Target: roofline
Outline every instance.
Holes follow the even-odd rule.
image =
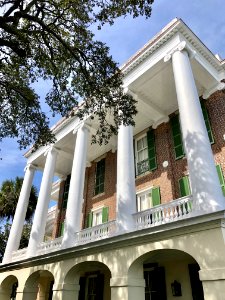
[[[165,43],[173,36],[178,32],[184,35],[186,33],[185,38],[189,37],[189,42],[198,43],[201,48],[201,52],[205,54],[207,60],[217,69],[224,69],[223,64],[225,63],[225,59],[221,61],[216,58],[214,54],[198,37],[186,24],[181,18],[175,18],[168,24],[157,34],[151,39],[139,50],[125,63],[120,67],[121,71],[125,75],[132,71],[135,67],[139,65],[144,59],[155,51],[161,46]]]

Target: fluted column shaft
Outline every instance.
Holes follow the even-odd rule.
[[[217,173],[210,143],[203,116],[199,100],[199,98],[188,54],[186,50],[182,49],[181,51],[175,51],[172,56],[172,62],[177,96],[179,109],[181,126],[184,145],[188,164],[189,174],[193,197],[193,202],[194,210],[203,213],[208,213],[224,209],[225,205],[225,201],[223,197]]]
[[[132,214],[136,212],[136,200],[135,177],[134,163],[133,140],[133,127],[121,125],[119,128],[118,135],[117,160],[117,221],[119,226],[119,230],[123,231],[127,231],[133,229],[134,225]]]
[[[28,246],[27,255],[29,257],[36,255],[37,245],[42,242],[44,237],[46,222],[47,220],[48,208],[50,200],[52,187],[52,182],[54,174],[55,166],[58,152],[54,147],[50,147],[47,152],[47,156],[43,174],[38,200],[34,216],[32,228],[31,232]]]
[[[24,223],[28,205],[29,201],[32,184],[34,175],[35,169],[36,168],[31,165],[27,165],[27,166],[25,170],[25,174],[18,202],[10,232],[10,233],[5,251],[3,261],[3,263],[10,263],[12,259],[12,252],[18,250],[22,233]]]
[[[68,247],[72,245],[75,239],[75,234],[81,230],[82,202],[83,204],[83,194],[85,175],[86,164],[87,152],[87,145],[89,129],[84,124],[77,130],[77,136],[75,148],[71,175],[69,192],[67,206],[65,221],[63,241],[62,243],[63,247]]]

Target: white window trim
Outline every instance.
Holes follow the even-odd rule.
[[[142,211],[141,210],[140,199],[138,199],[141,195],[146,194],[149,192],[151,192],[151,191],[154,187],[155,186],[150,186],[148,187],[147,187],[143,189],[136,191],[137,207],[138,212]]]
[[[102,211],[105,206],[98,206],[100,207],[93,208],[91,211],[93,215],[92,218],[92,226],[96,226],[102,224],[102,219],[101,219],[101,223],[97,224],[96,223],[96,219],[97,213],[101,212],[101,216],[102,218]]]

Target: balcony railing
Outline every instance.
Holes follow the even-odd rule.
[[[42,242],[38,247],[38,251],[37,249],[38,255],[40,255],[45,254],[50,252],[57,251],[61,249],[62,240],[62,236],[60,237],[50,241],[44,242]]]
[[[77,238],[77,243],[79,244],[83,244],[94,241],[102,239],[107,238],[116,234],[116,221],[115,220],[105,223],[92,227],[85,229],[79,232]]]
[[[133,215],[136,228],[138,230],[145,228],[152,227],[183,219],[191,216],[192,208],[193,207],[192,200],[192,196],[189,196],[174,200],[168,203],[159,205],[147,210],[136,213]],[[115,235],[119,234],[116,220],[108,222],[92,227],[82,230],[75,235],[74,243],[71,247],[85,244],[91,242],[108,238]],[[62,236],[53,240],[44,242],[39,245],[37,249],[36,256],[46,254],[51,252],[58,251],[62,249]],[[27,248],[26,248],[13,252],[12,261],[17,261],[22,260],[26,258]]]
[[[148,171],[149,171],[149,159],[146,159],[142,161],[137,163],[137,171],[138,175],[140,175]]]
[[[74,245],[70,245],[72,246],[76,246],[103,239],[107,238],[116,234],[116,221],[114,220],[109,222],[108,222],[95,226],[82,230],[76,234]],[[45,242],[43,242],[39,245],[37,249],[36,256],[41,255],[43,255],[52,252],[58,251],[62,249],[62,237],[60,237],[53,240]],[[26,248],[13,252],[13,254],[12,261],[16,261],[25,259],[26,257],[27,252],[27,248]]]
[[[168,203],[159,205],[147,210],[136,213],[133,215],[135,223],[136,229],[140,229],[145,228],[152,227],[182,219],[189,217],[192,210],[193,205],[192,202],[192,196],[185,196],[187,197],[180,198],[176,200],[174,200]]]

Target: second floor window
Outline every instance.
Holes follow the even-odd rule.
[[[87,215],[86,224],[86,228],[99,225],[103,223],[108,222],[109,208],[107,207],[103,207],[98,209],[93,210]]]
[[[153,207],[161,204],[160,188],[158,187],[154,187],[150,188],[140,192],[137,192],[137,205],[138,211],[141,211],[152,208]]]
[[[148,171],[152,171],[156,169],[157,167],[156,156],[155,141],[155,137],[154,132],[152,129],[147,132],[147,134],[138,139],[136,139],[136,171],[137,175],[143,174],[144,173]]]
[[[95,185],[94,195],[97,195],[104,192],[105,176],[105,159],[103,159],[98,162],[97,162],[96,166],[96,170]]]

